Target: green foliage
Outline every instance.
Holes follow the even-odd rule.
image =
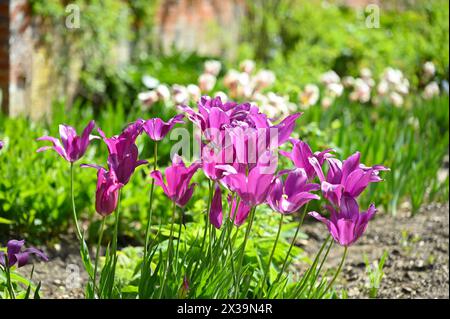
[[[382,5],[380,9],[380,28],[366,28],[365,21],[367,13],[364,9],[356,10],[322,1],[276,0],[247,1],[250,11],[244,34],[244,42],[241,48],[240,58],[256,58],[263,61],[283,79],[282,87],[286,88],[317,81],[320,74],[331,69],[342,75],[357,75],[361,67],[370,67],[376,74],[380,74],[385,67],[392,66],[403,70],[414,85],[418,83],[418,75],[423,62],[430,60],[436,64],[439,77],[448,79],[449,41],[449,2],[444,0],[432,1],[418,1],[413,5],[394,10],[387,5]]]
[[[366,255],[364,255],[364,259],[366,266],[366,270],[368,277],[369,298],[376,298],[380,287],[381,281],[384,275],[383,268],[386,261],[388,257],[388,251],[385,251],[379,261],[375,261],[371,265]]]

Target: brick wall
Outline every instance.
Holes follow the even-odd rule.
[[[10,19],[9,6],[9,0],[0,0],[0,89],[2,98],[1,107],[2,112],[8,112],[9,98],[9,74],[10,70],[9,53],[9,24]]]

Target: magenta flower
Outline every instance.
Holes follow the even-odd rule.
[[[17,264],[19,268],[27,264],[29,260],[29,255],[33,254],[37,256],[44,261],[48,261],[48,257],[40,250],[33,247],[28,248],[21,250],[25,243],[25,240],[10,240],[7,244],[7,248],[6,255],[4,251],[0,251],[0,264],[5,267],[11,267]],[[5,256],[7,256],[8,262],[8,266],[6,263]]]
[[[172,161],[172,165],[165,169],[165,175],[166,179],[165,183],[160,171],[158,170],[151,172],[150,177],[155,179],[155,184],[161,187],[166,195],[167,196],[180,207],[184,207],[193,195],[194,188],[196,184],[189,185],[190,181],[194,174],[201,165],[198,163],[193,163],[190,167],[186,167],[181,157],[177,155],[175,155]]]
[[[312,200],[317,200],[321,198],[319,196],[309,192],[320,189],[319,184],[312,184],[308,183],[308,177],[304,169],[299,168],[291,171],[285,172],[287,176],[284,182],[283,181],[282,176],[277,177],[268,195],[268,203],[271,208],[279,213],[286,214],[292,213],[298,211],[303,205]]]
[[[223,149],[219,151],[214,150],[214,149],[207,146],[202,147],[202,155],[201,153],[202,161],[202,168],[205,175],[211,180],[216,181],[220,180],[225,174],[236,173],[236,169],[232,166],[225,163],[234,161],[231,159],[227,160],[226,155],[228,149]]]
[[[119,183],[126,185],[134,172],[136,167],[148,163],[144,160],[138,160],[138,149],[134,142],[143,129],[144,121],[140,119],[127,127],[120,135],[107,139],[104,133],[99,127],[98,131],[108,148],[109,155],[108,158],[108,163],[109,169],[113,171]]]
[[[333,207],[329,206],[328,209],[330,212],[330,219],[325,218],[316,212],[310,212],[309,215],[326,224],[330,233],[336,242],[343,246],[349,246],[356,242],[363,234],[368,226],[368,222],[373,218],[377,210],[373,204],[371,204],[368,210],[364,212],[359,212],[359,207],[355,199],[349,196],[343,196],[340,204],[339,211],[336,211]]]
[[[4,145],[4,143],[1,139],[0,141],[0,150],[3,149]]]
[[[165,122],[159,118],[153,118],[148,120],[144,122],[143,128],[146,133],[152,140],[157,141],[161,140],[168,134],[175,124],[180,123],[185,123],[182,120],[184,116],[180,114],[172,118],[167,122]]]
[[[311,180],[317,175],[314,168],[309,161],[309,158],[313,157],[316,158],[320,166],[322,166],[326,158],[331,157],[332,149],[327,149],[321,152],[317,152],[313,153],[311,149],[307,143],[303,141],[294,139],[289,139],[293,145],[292,151],[290,152],[280,151],[280,154],[289,158],[297,168],[303,168],[307,175],[309,180]]]
[[[209,215],[209,218],[212,225],[218,229],[220,229],[223,220],[222,205],[222,194],[220,186],[216,184],[215,190],[211,204]]]
[[[232,205],[231,210],[231,216],[229,217],[232,221],[234,218],[234,224],[237,226],[241,226],[246,220],[249,215],[251,207],[250,207],[243,202],[244,201],[239,201],[239,205],[236,211],[237,200],[238,199],[234,198],[231,204],[231,196],[228,197],[228,202]],[[236,214],[236,217],[233,216]]]
[[[224,184],[232,191],[237,193],[245,204],[251,207],[256,206],[265,202],[269,191],[272,185],[274,177],[274,173],[270,173],[271,169],[260,164],[258,164],[249,171],[248,176],[246,176],[245,172],[240,171],[236,174],[230,174],[224,177],[223,180]]]
[[[309,159],[309,160],[321,182],[321,189],[324,196],[326,198],[334,204],[338,206],[340,205],[341,198],[345,195],[356,198],[362,193],[369,183],[383,181],[379,176],[379,172],[389,170],[388,168],[380,165],[376,165],[372,167],[368,167],[360,163],[360,153],[358,151],[342,162],[333,158],[328,158],[326,159],[329,165],[327,176],[325,177],[319,162],[315,157]]]
[[[61,141],[54,137],[48,136],[44,136],[37,139],[39,141],[49,141],[53,143],[53,146],[45,146],[38,149],[37,152],[41,152],[49,149],[53,149],[62,157],[66,160],[72,163],[78,160],[84,155],[91,140],[99,137],[90,135],[96,123],[93,120],[88,123],[81,136],[78,136],[74,128],[70,126],[66,125],[59,125],[59,129],[60,137]]]
[[[107,216],[114,212],[117,206],[119,193],[118,195],[119,189],[124,186],[123,184],[118,182],[117,178],[114,173],[114,171],[107,171],[103,168],[99,168],[97,175],[96,200],[95,206],[98,213],[103,216]]]

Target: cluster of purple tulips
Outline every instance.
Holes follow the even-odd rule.
[[[153,169],[150,174],[151,179],[149,225],[151,218],[154,185],[160,186],[173,205],[184,208],[192,197],[196,186],[191,180],[199,168],[210,181],[210,196],[208,204],[209,222],[217,229],[221,228],[225,217],[238,227],[247,221],[249,230],[254,218],[257,205],[267,204],[275,211],[283,215],[298,212],[303,206],[306,214],[308,202],[320,199],[320,193],[326,200],[329,219],[312,210],[309,215],[324,223],[333,239],[340,245],[347,247],[356,242],[363,235],[370,219],[377,213],[374,204],[362,212],[357,202],[358,197],[370,183],[382,181],[378,173],[388,169],[380,165],[369,167],[360,163],[360,156],[358,152],[343,161],[335,158],[333,149],[313,152],[306,142],[291,137],[300,113],[293,114],[275,124],[254,105],[248,103],[222,102],[220,97],[212,98],[205,96],[198,101],[198,110],[185,106],[179,106],[184,115],[178,115],[166,122],[158,118],[146,120],[139,119],[125,128],[120,135],[108,138],[99,127],[98,133],[106,145],[109,153],[106,167],[90,164],[81,165],[97,168],[97,184],[95,200],[96,211],[103,216],[108,216],[118,209],[121,189],[128,183],[136,168],[148,162],[140,159],[136,142],[137,137],[145,132],[155,145]],[[163,173],[157,169],[157,145],[172,129],[176,124],[181,124],[185,115],[201,132],[200,140],[201,158],[187,167],[180,155],[174,155],[171,164]],[[51,148],[72,165],[82,157],[86,151],[90,141],[100,138],[91,134],[95,124],[92,120],[79,137],[71,126],[60,125],[60,140],[53,137],[45,136],[38,139],[52,142],[53,146],[41,147],[38,152]],[[291,160],[293,167],[278,169],[278,153]],[[222,205],[224,193],[230,208],[229,213],[224,213]],[[288,142],[293,146],[290,152],[280,150],[280,146]],[[74,204],[74,214],[79,237],[83,236],[79,229]],[[147,224],[145,253],[147,249],[149,228]]]

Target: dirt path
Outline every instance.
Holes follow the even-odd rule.
[[[371,222],[363,238],[349,250],[348,258],[342,274],[338,279],[337,288],[346,286],[349,298],[368,298],[368,293],[365,287],[367,276],[364,263],[363,254],[367,254],[370,261],[378,260],[386,249],[389,253],[384,269],[385,273],[379,292],[378,298],[449,298],[449,203],[445,204],[433,204],[422,208],[418,215],[413,218],[408,217],[404,214],[394,218],[389,215],[380,216]],[[82,267],[78,252],[73,240],[63,240],[60,247],[55,250],[47,251],[51,258],[51,262],[36,264],[34,277],[35,281],[42,281],[42,297],[47,298],[83,298],[84,293],[82,288],[87,279]],[[322,224],[314,222],[304,226],[303,230],[309,235],[309,239],[298,243],[312,256],[316,253],[327,234]],[[336,267],[340,261],[342,250],[339,246],[335,246],[331,252],[326,266]],[[30,266],[22,267],[21,272],[27,273],[31,270]]]
[[[368,298],[368,290],[365,286],[368,278],[363,257],[365,253],[371,262],[380,259],[384,251],[388,251],[388,257],[384,267],[385,274],[382,280],[378,296],[380,298],[449,298],[449,203],[445,204],[434,204],[423,207],[417,216],[410,218],[404,214],[395,218],[389,215],[380,216],[371,222],[363,238],[350,248],[343,272],[338,281],[340,287],[346,286],[349,298]],[[309,236],[309,240],[298,243],[311,255],[316,253],[327,234],[314,223],[305,226],[304,230]],[[328,266],[335,267],[339,264],[343,251],[341,247],[334,246],[327,261]]]

